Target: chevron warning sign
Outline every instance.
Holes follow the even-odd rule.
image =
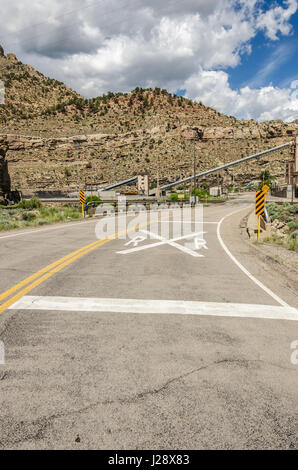
[[[85,193],[82,189],[80,192],[80,202],[81,204],[85,204]]]
[[[255,213],[260,216],[260,215],[264,214],[265,198],[265,192],[264,192],[261,190],[260,190],[256,192],[256,209]]]

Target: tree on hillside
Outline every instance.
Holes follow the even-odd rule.
[[[261,180],[259,184],[259,189],[263,189],[261,188],[266,184],[271,188],[273,181],[277,178],[273,175],[272,175],[268,169],[266,169],[260,172],[259,179]]]

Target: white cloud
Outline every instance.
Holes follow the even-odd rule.
[[[297,11],[298,7],[298,0],[287,0],[285,3],[285,8],[279,5],[274,7],[263,13],[258,16],[257,23],[257,28],[265,30],[266,35],[272,40],[278,40],[278,32],[284,35],[288,35],[291,31],[291,25],[289,24],[289,20],[293,14]]]
[[[198,73],[193,75],[185,82],[184,86],[187,90],[187,96],[196,101],[200,101],[226,114],[245,119],[256,119],[260,121],[279,119],[289,122],[298,118],[298,81],[292,83],[292,87],[283,89],[277,87],[269,86],[258,89],[253,89],[247,86],[237,90],[231,90],[229,83],[229,78],[227,73],[223,71],[210,71],[200,70]]]
[[[220,87],[219,79],[227,82],[223,87],[233,98],[232,103],[238,99],[241,93],[230,89],[226,74],[217,70],[240,65],[242,55],[252,53],[251,41],[261,29],[269,38],[275,40],[281,35],[288,35],[291,29],[289,21],[297,7],[297,0],[286,0],[282,6],[274,4],[265,11],[261,9],[263,3],[255,0],[152,0],[148,3],[143,0],[62,0],[11,0],[1,7],[1,34],[0,43],[16,53],[22,61],[31,64],[44,73],[63,81],[86,96],[95,96],[107,91],[128,91],[137,86],[159,86],[173,91],[187,83],[191,87],[198,70],[206,73],[204,80],[215,80]],[[278,57],[270,63],[256,77],[259,81],[278,65]],[[212,101],[212,93],[205,85],[206,100]],[[226,106],[225,110],[232,115],[234,108]],[[189,88],[188,93],[194,95]],[[237,111],[241,113],[241,105]]]

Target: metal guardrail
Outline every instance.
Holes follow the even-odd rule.
[[[163,202],[159,204],[155,202],[146,200],[143,201],[138,199],[134,201],[132,200],[124,202],[119,204],[118,201],[90,201],[85,205],[85,209],[88,214],[88,208],[96,208],[95,215],[99,216],[108,213],[115,213],[122,212],[133,213],[141,211],[147,211],[153,209],[152,206],[156,205],[156,210],[164,209],[167,207],[175,206],[180,208],[193,205],[189,200],[172,201],[168,200]],[[223,204],[226,200],[212,200],[206,201],[202,200],[201,203],[203,204],[207,203],[208,204]]]

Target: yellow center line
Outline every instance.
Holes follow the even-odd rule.
[[[89,248],[64,262],[64,263],[60,264],[50,271],[45,274],[40,278],[36,280],[32,283],[19,292],[0,306],[0,315],[10,306],[33,289],[67,266],[83,256],[99,247],[108,242],[112,239],[104,239],[98,244],[94,246]]]
[[[99,243],[99,240],[96,240],[96,241],[77,250],[65,256],[45,267],[40,270],[34,274],[28,277],[14,286],[9,289],[1,294],[0,297],[0,301],[1,301],[8,297],[15,292],[26,285],[27,284],[46,272],[63,262],[90,247],[95,245]]]
[[[98,240],[75,251],[54,262],[30,276],[1,294],[0,297],[0,301],[5,299],[15,292],[33,281],[32,283],[5,302],[0,307],[0,315],[9,307],[22,297],[49,278],[64,268],[85,255],[108,242],[116,239],[121,235],[138,229],[163,219],[157,219],[136,226],[128,230],[124,230],[109,237],[104,239]],[[38,279],[37,278],[43,274],[43,276]]]

